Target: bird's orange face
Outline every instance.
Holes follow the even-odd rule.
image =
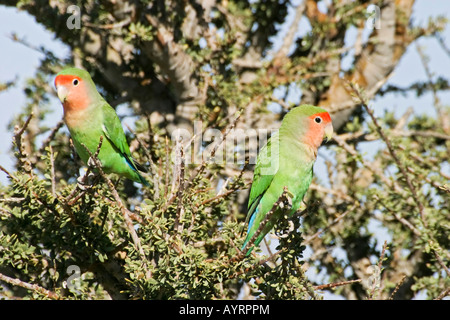
[[[321,145],[324,139],[330,140],[333,134],[333,130],[332,121],[330,116],[328,112],[322,112],[309,116],[308,119],[309,128],[308,133],[304,138],[306,143],[317,148]]]
[[[55,86],[57,90],[57,94],[64,107],[65,111],[72,111],[85,109],[89,104],[89,98],[87,92],[86,85],[83,79],[77,76],[73,75],[58,75],[55,79]]]

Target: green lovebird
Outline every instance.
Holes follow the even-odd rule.
[[[329,140],[334,132],[330,116],[326,110],[312,105],[302,105],[294,108],[286,114],[277,133],[273,135],[261,149],[255,165],[253,181],[250,192],[246,222],[248,224],[247,235],[241,250],[244,250],[266,216],[283,193],[286,186],[292,197],[292,206],[287,215],[293,215],[299,208],[313,177],[313,166],[317,156],[318,149],[325,137]],[[282,211],[278,208],[271,216],[254,242],[252,247],[248,249],[246,255],[249,255],[254,246],[258,246],[265,236],[274,226],[277,220],[282,218]]]
[[[86,146],[93,155],[97,150],[101,136],[103,136],[103,142],[98,157],[102,165],[102,169],[107,173],[115,173],[148,186],[149,184],[141,175],[139,171],[146,172],[146,169],[132,158],[121,123],[115,111],[103,98],[97,90],[95,85],[88,72],[84,70],[76,68],[67,68],[58,73],[55,79],[55,85],[58,97],[62,103],[64,111],[64,120],[68,128],[76,150],[81,159],[87,164],[90,156],[82,144]]]

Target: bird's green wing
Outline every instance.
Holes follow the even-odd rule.
[[[258,213],[257,210],[260,201],[271,184],[275,175],[278,171],[279,159],[279,145],[278,132],[269,139],[267,143],[260,151],[254,171],[254,175],[249,198],[248,207],[248,211],[245,224],[249,223],[248,230],[250,230],[252,226],[252,216]]]
[[[106,137],[111,143],[121,154],[133,170],[137,171],[142,168],[145,173],[146,170],[142,166],[137,164],[132,157],[131,154],[121,122],[113,108],[109,104],[105,102],[102,106],[103,118],[102,129]]]

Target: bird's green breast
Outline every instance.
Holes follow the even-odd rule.
[[[305,194],[312,180],[312,171],[314,162],[302,156],[303,152],[296,148],[292,148],[292,144],[290,148],[286,148],[286,150],[280,149],[280,163],[279,168],[273,179],[270,188],[269,193],[274,193],[276,202],[281,195],[285,186],[287,187],[290,193],[294,195],[292,202],[292,207],[291,214],[298,210]],[[270,199],[271,202],[274,199]]]
[[[105,171],[110,171],[108,167],[111,167],[111,161],[115,158],[113,154],[115,153],[114,148],[105,136],[102,127],[103,121],[102,114],[95,110],[91,110],[79,115],[71,115],[70,117],[66,117],[65,120],[75,147],[78,154],[84,163],[87,163],[90,156],[83,144],[88,148],[90,152],[94,154],[97,150],[100,141],[100,137],[103,136],[102,146],[98,157],[101,161]]]
[[[102,145],[98,157],[102,165],[102,169],[107,173],[116,173],[135,181],[140,181],[139,174],[134,170],[130,166],[119,150],[116,148],[106,136],[103,127],[104,120],[101,113],[91,112],[90,116],[83,121],[78,122],[68,127],[77,153],[86,165],[90,156],[83,145],[87,147],[92,154],[96,152],[100,141],[100,137],[103,136]]]
[[[69,128],[71,137],[77,152],[81,159],[86,163],[90,156],[85,147],[87,147],[91,153],[95,153],[98,147],[100,141],[101,131],[94,127],[88,127],[84,128],[76,127]],[[105,149],[107,149],[107,142],[104,137],[103,139],[101,153],[104,153]]]

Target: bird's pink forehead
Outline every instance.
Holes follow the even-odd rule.
[[[310,117],[308,118],[313,119],[318,116],[322,118],[324,122],[331,122],[331,118],[328,112],[320,112],[322,113],[318,113],[310,116]]]
[[[58,75],[55,79],[55,86],[71,84],[74,79],[76,79],[81,82],[81,78],[77,76],[73,75]]]

